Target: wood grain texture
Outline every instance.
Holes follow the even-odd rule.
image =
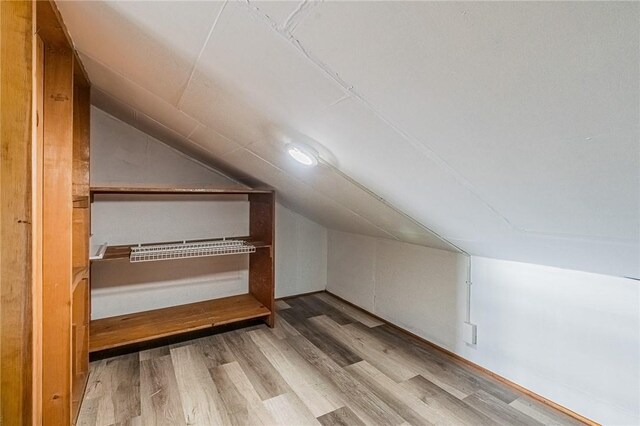
[[[276,424],[281,425],[320,426],[319,422],[302,402],[296,394],[291,393],[287,393],[264,401],[264,404],[271,414]]]
[[[89,380],[77,424],[94,424],[99,421],[103,424],[112,424],[126,421],[131,418],[140,416],[140,364],[139,357],[137,353],[95,362],[92,366]]]
[[[475,374],[462,366],[454,362],[448,357],[435,349],[421,345],[412,339],[405,339],[393,329],[385,325],[373,328],[367,328],[354,323],[353,328],[358,328],[362,332],[374,335],[378,340],[383,341],[394,348],[406,360],[406,364],[429,380],[437,384],[458,397],[463,398],[479,390],[483,390],[495,396],[508,403],[517,398],[518,394],[489,377],[485,377]]]
[[[333,391],[330,385],[322,374],[310,366],[295,350],[288,342],[277,339],[263,330],[249,332],[251,338],[290,387],[309,410],[316,417],[332,411],[344,405],[342,398]]]
[[[88,204],[89,190],[90,90],[77,56],[74,56],[73,75],[74,84],[73,89],[73,106],[72,191],[73,208],[72,213],[72,263],[73,267],[72,284],[72,416],[75,422],[79,412],[80,404],[88,376],[89,352],[90,293],[89,276],[90,209]]]
[[[249,194],[250,209],[249,214],[249,226],[251,239],[265,242],[268,247],[258,248],[255,253],[250,256],[249,279],[249,292],[268,308],[271,312],[275,312],[275,246],[275,195],[272,191],[267,193],[255,193]],[[275,315],[271,314],[265,320],[268,326],[274,327]]]
[[[437,416],[425,405],[420,401],[403,391],[399,385],[377,370],[365,361],[346,367],[347,371],[358,381],[369,389],[375,395],[386,403],[406,421],[413,425],[432,425],[438,422],[442,423],[446,421],[445,416]]]
[[[509,405],[512,407],[545,425],[558,425],[562,424],[581,425],[582,423],[561,413],[554,409],[526,395],[524,395],[513,401]]]
[[[281,316],[296,328],[300,334],[321,350],[340,366],[346,366],[363,360],[348,345],[341,342],[329,333],[325,333],[322,329],[314,325],[306,319],[295,314],[295,310],[291,309],[282,311]]]
[[[149,359],[141,360],[140,365],[140,385],[141,415],[148,424],[172,426],[186,425],[174,370],[170,355],[166,355]]]
[[[324,426],[364,426],[365,424],[352,410],[345,406],[317,418],[317,420]]]
[[[290,391],[289,387],[269,361],[253,342],[247,333],[240,331],[225,334],[224,340],[246,374],[249,377],[261,399],[268,399]]]
[[[274,268],[273,247],[264,247],[260,248],[256,248],[256,252],[252,253],[249,257],[249,291],[252,296],[266,307],[270,312],[274,312],[275,303],[274,302]],[[274,315],[269,315],[266,319],[267,324],[272,328],[274,324]]]
[[[172,418],[171,424],[292,425],[459,425],[536,424],[543,418],[552,419],[552,424],[574,424],[561,412],[546,413],[528,404],[524,394],[518,393],[510,405],[478,386],[469,394],[457,390],[461,383],[458,374],[428,373],[440,369],[457,368],[457,363],[432,356],[420,356],[405,347],[413,344],[406,335],[396,332],[397,339],[387,335],[391,330],[375,330],[382,326],[369,327],[373,320],[365,318],[342,325],[327,315],[320,315],[316,298],[344,313],[337,305],[315,295],[301,297],[304,303],[294,299],[278,313],[292,315],[290,323],[280,319],[274,330],[264,325],[217,334],[143,352],[140,356],[140,390],[141,414],[127,408],[130,419],[119,418],[120,424],[162,424],[162,416]],[[113,367],[104,360],[93,363],[87,395],[80,414],[81,424],[104,426],[115,424],[110,394],[119,386],[114,380],[121,373],[108,373]],[[317,335],[329,337],[360,357],[359,361],[343,365],[334,360],[335,350],[329,346],[316,344],[304,335]],[[420,375],[421,370],[434,377],[438,384]],[[393,374],[393,369],[402,369],[402,374]],[[385,358],[391,369],[385,369]],[[181,409],[181,417],[173,414]],[[480,374],[476,383],[482,383]],[[281,328],[284,323],[289,329]]]
[[[497,423],[501,424],[539,426],[541,423],[486,392],[480,390],[465,398],[463,401],[493,420]]]
[[[365,334],[359,333],[351,327],[341,327],[329,318],[324,316],[318,316],[310,320],[316,327],[330,334],[344,345],[346,345],[363,360],[365,359],[385,374],[397,382],[411,378],[418,374],[417,370],[407,367],[402,357],[395,352],[393,347],[376,341]]]
[[[343,303],[334,297],[326,293],[318,293],[315,297],[329,304],[335,308],[338,309],[350,317],[356,322],[359,322],[369,327],[375,327],[379,325],[383,325],[385,322],[380,321],[361,311],[347,304]]]
[[[44,43],[37,33],[34,37],[34,98],[33,102],[34,108],[33,114],[34,144],[32,151],[32,178],[33,184],[32,205],[33,264],[32,306],[33,330],[33,342],[32,363],[33,367],[32,384],[32,418],[34,424],[42,424],[42,340],[42,301],[43,281],[42,270],[43,240],[42,236],[43,202],[43,170],[42,166],[44,155],[44,129],[42,117],[44,102]]]
[[[94,194],[272,194],[273,190],[252,189],[244,187],[229,187],[225,188],[217,187],[189,186],[178,187],[174,185],[168,186],[146,186],[142,185],[133,187],[129,186],[91,186],[90,191]]]
[[[553,411],[558,411],[581,424],[585,424],[593,426],[598,426],[598,423],[557,403],[546,398],[516,383],[462,357],[431,342],[411,332],[369,312],[358,306],[328,291],[324,291],[327,295],[336,299],[340,302],[369,316],[374,320],[380,321],[401,334],[408,336],[416,343],[436,350],[442,355],[446,356],[448,360],[469,371],[473,374],[479,374],[480,377],[500,383],[504,388],[507,395],[514,391],[526,395],[531,399]]]
[[[184,416],[188,425],[195,425],[231,424],[230,415],[224,408],[223,401],[217,388],[209,373],[200,351],[192,344],[171,350],[171,357],[175,372],[179,394],[181,398]]]
[[[310,364],[324,376],[333,386],[342,399],[346,401],[346,405],[350,407],[359,417],[370,423],[380,425],[396,425],[402,423],[401,417],[384,401],[354,379],[328,356],[302,336],[290,338],[293,348]]]
[[[262,317],[272,314],[269,310],[249,294],[218,299],[130,314],[91,321],[90,328],[90,351],[92,352],[145,341],[172,335],[211,327],[249,319]]]
[[[460,399],[454,396],[421,376],[417,376],[400,384],[403,388],[420,400],[435,413],[439,413],[457,424],[472,425],[492,425],[497,424],[493,420],[473,408]]]
[[[71,371],[72,375],[72,414],[75,419],[79,411],[80,405],[89,371],[88,345],[89,343],[89,289],[88,280],[84,277],[75,287],[73,291],[72,308],[72,367]]]
[[[72,291],[72,167],[73,147],[72,143],[73,97],[73,55],[70,49],[50,46],[45,39],[44,83],[44,110],[43,221],[43,417],[45,424],[58,425],[71,423],[72,331]]]
[[[0,415],[7,424],[28,424],[32,423],[32,389],[34,377],[32,373],[33,363],[32,351],[34,347],[32,340],[33,327],[32,308],[33,261],[32,254],[33,238],[39,237],[32,234],[32,122],[32,57],[33,53],[32,4],[26,1],[0,3],[0,102],[0,149],[2,153],[0,163],[0,233],[2,240],[0,246],[0,384]]]
[[[81,197],[88,200],[89,194],[90,140],[90,88],[82,81],[78,80],[77,72],[74,73],[74,100],[73,123],[73,180],[72,192],[74,199]],[[80,66],[77,61],[74,65],[74,71]]]

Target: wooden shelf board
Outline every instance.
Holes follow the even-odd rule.
[[[198,187],[150,186],[139,186],[135,187],[119,186],[95,186],[90,188],[91,194],[243,194],[266,193],[273,193],[272,189],[256,189],[237,187],[228,187],[224,188],[218,187]]]
[[[130,258],[131,248],[136,245],[119,245],[117,246],[108,246],[106,251],[101,259],[95,259],[92,261],[108,260]],[[260,248],[270,247],[270,245],[262,241],[255,241],[248,237],[230,237],[227,239],[236,239],[243,240],[250,244],[254,245],[257,249]],[[169,242],[155,242],[149,244],[163,244],[180,243],[183,241],[173,241]],[[194,242],[198,240],[188,240]]]
[[[171,307],[95,320],[90,322],[90,353],[178,334],[236,322],[251,319],[269,316],[272,312],[250,294],[241,295]]]

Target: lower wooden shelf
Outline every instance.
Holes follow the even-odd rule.
[[[234,296],[142,312],[95,320],[91,321],[90,328],[89,351],[94,352],[104,350],[178,334],[236,322],[251,319],[269,316],[272,312],[250,294]]]

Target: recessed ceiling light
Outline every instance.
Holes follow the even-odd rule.
[[[287,144],[287,151],[290,156],[298,162],[306,166],[312,167],[318,165],[318,160],[317,155],[314,150],[310,148],[300,144],[295,143]]]

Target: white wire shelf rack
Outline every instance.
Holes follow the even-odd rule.
[[[193,242],[171,243],[131,247],[130,259],[130,263],[177,259],[240,254],[246,254],[255,252],[257,247],[242,240],[225,240],[210,240]]]

